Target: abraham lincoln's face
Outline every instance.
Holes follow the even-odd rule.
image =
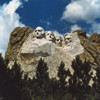
[[[64,40],[65,44],[68,44],[72,42],[72,36],[69,34],[65,34],[64,36]]]

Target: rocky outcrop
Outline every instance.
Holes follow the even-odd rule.
[[[76,30],[71,33],[77,33],[79,35],[77,36],[82,36],[86,38],[86,31],[82,30]]]
[[[34,31],[34,30],[28,27],[16,27],[12,32],[10,36],[10,38],[7,50],[5,54],[5,59],[11,60],[15,61],[16,59],[16,55],[17,55],[19,50],[24,42],[26,40],[30,33]]]
[[[100,64],[100,50],[99,39],[98,34],[96,34],[97,37],[92,36],[90,37],[86,36],[86,32],[82,30],[77,30],[72,33],[68,33],[64,35],[64,37],[55,36],[51,31],[47,31],[45,32],[43,28],[39,27],[35,29],[35,30],[28,27],[18,27],[14,29],[15,30],[11,33],[10,40],[8,46],[8,48],[6,52],[5,59],[8,59],[9,61],[8,67],[11,67],[15,61],[19,64],[21,65],[22,70],[26,73],[31,77],[36,74],[35,73],[36,69],[38,60],[42,57],[47,64],[49,68],[49,73],[50,77],[56,77],[57,73],[58,66],[59,66],[61,61],[63,61],[65,64],[65,68],[68,69],[68,68],[73,72],[72,68],[71,67],[72,60],[75,59],[75,58],[78,54],[82,61],[87,60],[94,66],[99,66]],[[99,40],[94,42],[95,39],[93,38],[98,38],[98,39]]]
[[[98,44],[100,44],[100,34],[96,33],[94,33],[90,36],[89,40]]]
[[[81,30],[77,30],[73,32],[73,33],[77,32],[80,39],[81,44],[84,48],[84,54],[83,52],[80,56],[81,60],[85,61],[84,60],[90,61],[91,64],[96,66],[100,66],[100,35],[96,33],[93,33],[90,37],[86,36],[86,32]]]

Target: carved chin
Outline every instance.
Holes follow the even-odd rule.
[[[46,38],[47,40],[52,41],[53,41],[53,38],[48,38],[50,37]]]
[[[56,44],[61,44],[61,42],[56,42]]]
[[[41,35],[37,35],[36,38],[42,38],[42,36]]]

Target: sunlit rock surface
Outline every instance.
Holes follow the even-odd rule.
[[[45,31],[43,28],[39,27],[35,29],[36,30],[26,27],[18,27],[14,29],[15,30],[11,33],[10,40],[8,46],[8,48],[6,52],[5,59],[8,59],[9,61],[8,67],[12,67],[15,61],[19,64],[21,65],[21,69],[25,72],[23,73],[28,73],[29,77],[31,77],[32,78],[35,73],[38,61],[40,58],[44,59],[45,62],[47,62],[48,68],[50,70],[48,70],[50,77],[56,77],[57,75],[58,66],[59,66],[62,60],[65,64],[65,69],[69,69],[68,68],[73,72],[72,68],[71,67],[72,60],[75,59],[76,56],[79,55],[81,60],[83,61],[85,60],[89,60],[91,64],[96,66],[99,65],[100,65],[100,46],[99,44],[95,42],[95,44],[90,38],[86,36],[86,32],[81,30],[77,30],[72,33],[66,33],[64,36],[64,37],[59,38],[59,36],[56,36],[53,32],[49,31]]]

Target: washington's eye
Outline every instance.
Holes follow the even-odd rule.
[[[41,32],[41,30],[37,30],[40,32]]]
[[[70,38],[67,38],[67,40],[70,40]]]

